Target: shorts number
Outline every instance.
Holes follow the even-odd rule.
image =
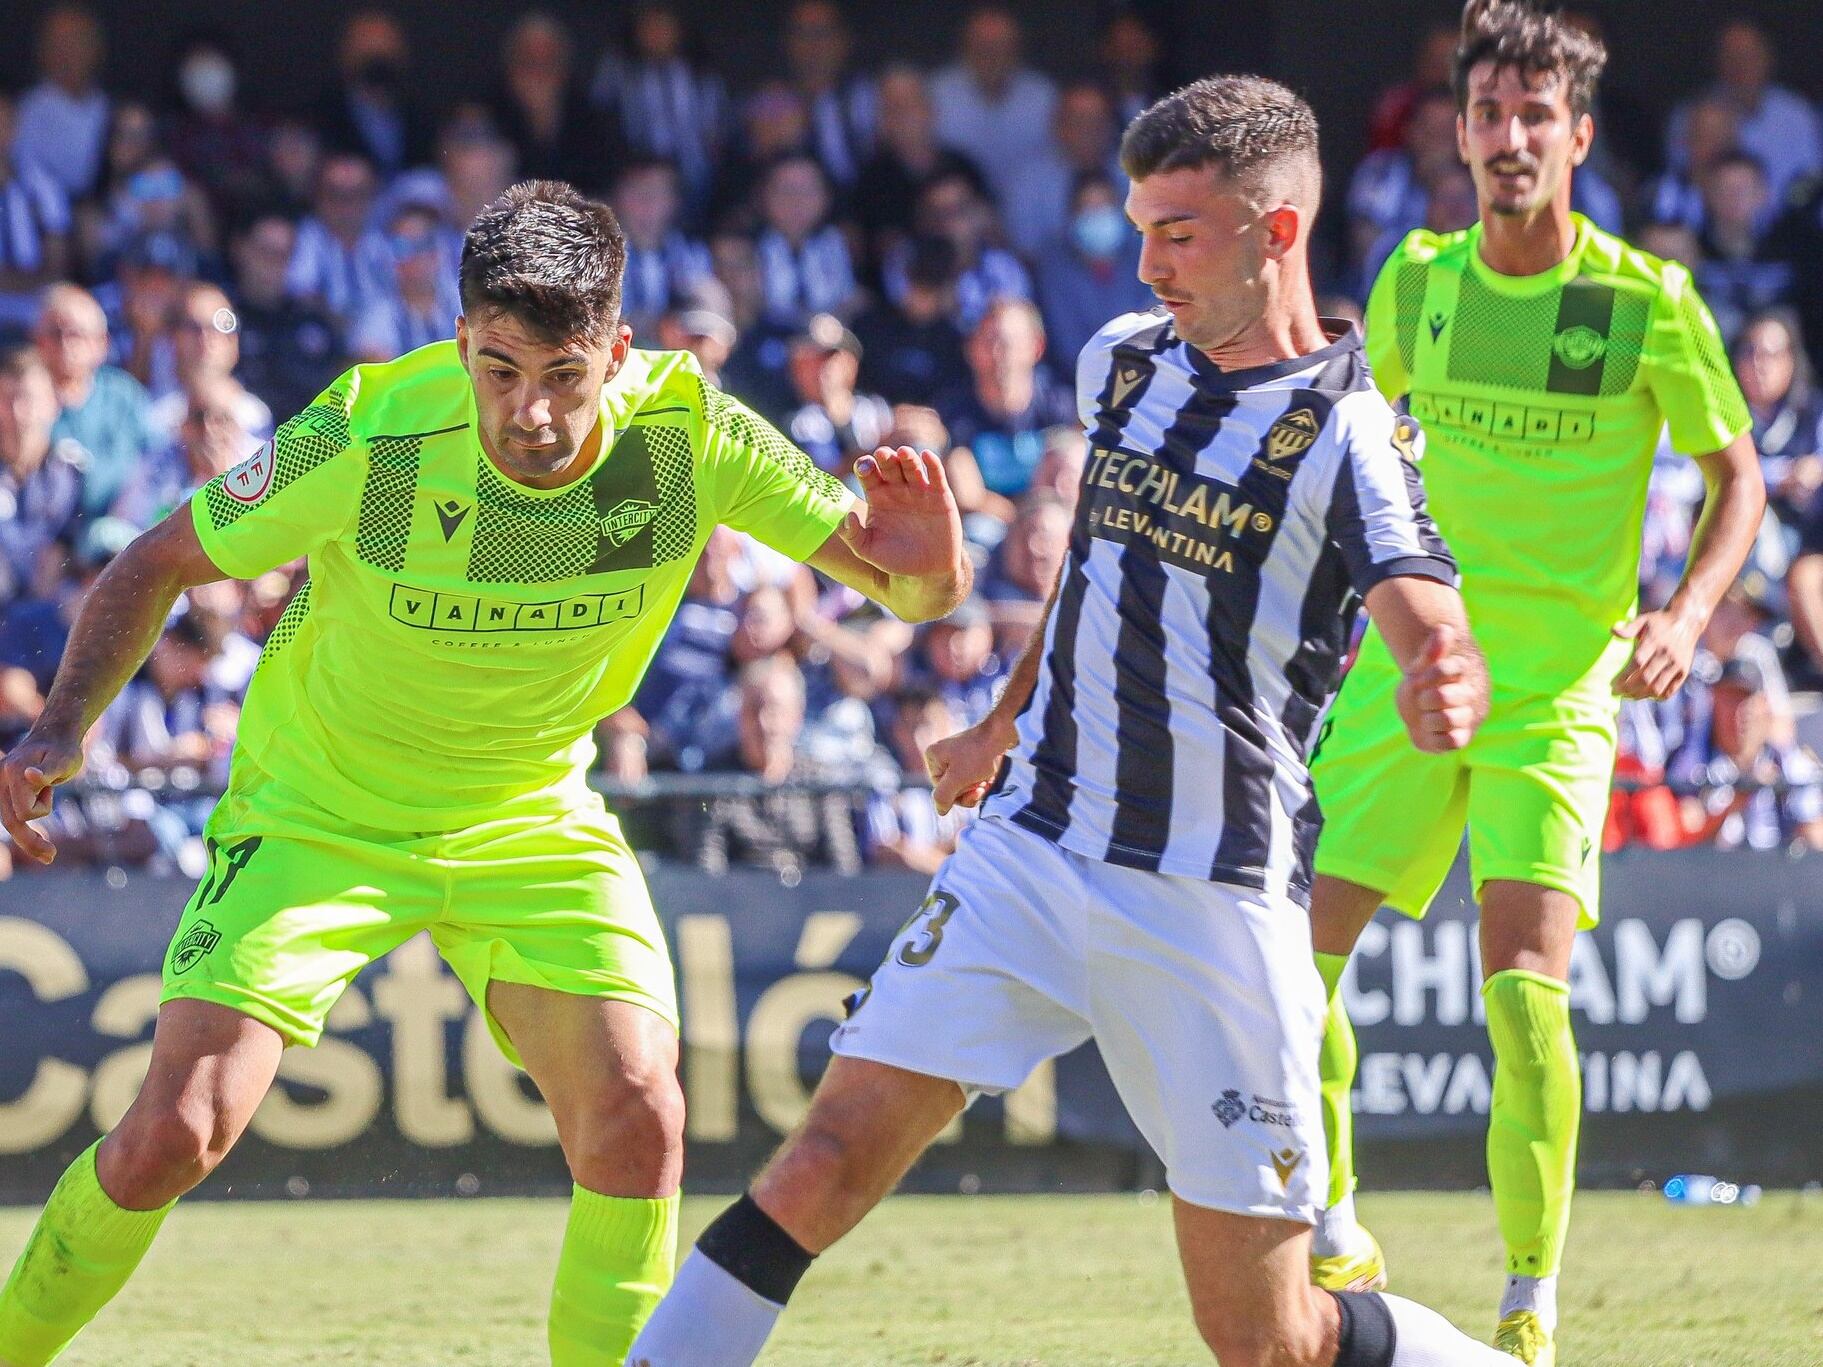
[[[941,944],[946,923],[959,905],[959,900],[947,892],[932,892],[913,917],[913,921],[929,913],[929,919],[924,923],[922,940],[909,942],[900,948],[896,957],[899,964],[914,968],[923,966],[931,961]]]
[[[227,846],[219,846],[211,839],[204,841],[211,871],[197,894],[196,906],[200,909],[218,902],[226,893],[235,879],[262,843],[263,837],[253,836]],[[216,856],[219,852],[226,857],[220,869],[216,868]]]

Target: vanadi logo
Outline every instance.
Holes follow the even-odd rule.
[[[1576,370],[1585,369],[1602,358],[1606,351],[1607,343],[1603,335],[1591,327],[1579,324],[1563,330],[1555,336],[1552,346],[1553,352],[1564,365]]]

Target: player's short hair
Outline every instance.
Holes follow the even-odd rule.
[[[1284,85],[1262,77],[1247,75],[1204,77],[1149,105],[1129,126],[1120,145],[1120,163],[1128,178],[1137,181],[1159,173],[1213,166],[1235,182],[1255,191],[1288,175],[1293,182],[1308,181],[1312,205],[1320,180],[1317,118],[1308,103]]]
[[[1455,59],[1453,83],[1459,111],[1467,108],[1469,73],[1479,64],[1492,61],[1497,70],[1511,67],[1529,82],[1548,73],[1562,78],[1571,114],[1580,117],[1592,108],[1596,87],[1607,60],[1607,49],[1600,39],[1557,14],[1541,11],[1526,0],[1468,0],[1463,12],[1460,40]]]
[[[598,343],[609,337],[619,323],[626,250],[624,236],[612,209],[560,181],[533,180],[517,184],[482,209],[465,235],[459,270],[461,304],[465,314],[506,313],[543,337],[560,340],[579,338]]]

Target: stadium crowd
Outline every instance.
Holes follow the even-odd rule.
[[[624,309],[639,345],[689,349],[705,370],[838,475],[877,444],[928,446],[943,455],[978,562],[978,594],[951,618],[914,631],[744,536],[718,529],[634,705],[601,724],[604,776],[626,793],[677,788],[663,774],[717,776],[641,829],[644,841],[705,866],[935,868],[963,818],[938,816],[922,780],[921,747],[982,715],[1033,625],[1065,553],[1085,450],[1069,383],[1075,351],[1112,315],[1147,306],[1116,153],[1120,128],[1174,81],[1160,38],[1136,12],[1114,12],[1078,70],[1059,80],[1024,63],[1019,19],[991,4],[969,13],[942,68],[857,66],[849,18],[834,0],[795,0],[783,15],[779,75],[739,90],[704,61],[678,9],[638,5],[621,44],[597,59],[546,12],[529,13],[510,30],[490,97],[434,110],[422,102],[405,29],[377,10],[347,21],[332,82],[308,107],[250,113],[231,41],[198,31],[176,53],[168,99],[148,105],[102,85],[107,33],[81,6],[53,8],[36,30],[36,84],[0,97],[0,747],[37,716],[84,588],[129,540],[248,453],[346,367],[452,337],[461,232],[476,210],[520,177],[561,177],[612,202],[629,239]],[[1749,19],[1719,21],[1712,80],[1655,130],[1616,97],[1575,190],[1579,210],[1692,271],[1722,325],[1752,416],[1773,502],[1749,568],[1713,622],[1690,685],[1669,704],[1629,703],[1607,844],[1771,846],[1823,842],[1823,774],[1803,742],[1806,691],[1823,683],[1823,410],[1804,340],[1823,338],[1823,122],[1813,104],[1776,82],[1769,36]],[[193,591],[138,677],[94,729],[85,784],[54,816],[63,858],[201,870],[200,825],[223,779],[238,709],[264,638],[301,580],[301,568]],[[1410,227],[1461,228],[1475,219],[1474,189],[1456,154],[1448,27],[1423,35],[1409,73],[1372,106],[1367,155],[1333,193],[1322,284],[1328,313],[1355,317],[1376,269]],[[1646,511],[1642,596],[1660,603],[1677,581],[1704,491],[1696,467],[1666,449],[1654,467]]]

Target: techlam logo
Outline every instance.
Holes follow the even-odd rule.
[[[276,463],[273,442],[267,441],[240,463],[225,473],[222,485],[223,491],[236,501],[245,504],[255,504],[267,493],[271,485]]]

